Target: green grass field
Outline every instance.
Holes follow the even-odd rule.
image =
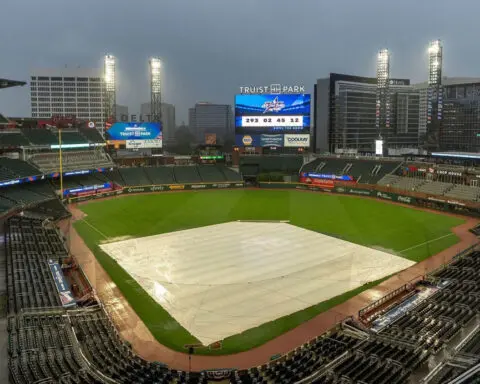
[[[172,349],[185,352],[184,345],[199,342],[183,328],[132,279],[129,275],[98,246],[104,240],[124,236],[140,237],[237,220],[290,220],[291,224],[363,245],[390,251],[414,261],[421,261],[458,242],[458,238],[449,229],[463,223],[462,219],[411,209],[381,201],[345,196],[277,190],[239,190],[219,191],[207,191],[125,196],[105,201],[93,201],[79,207],[88,215],[85,219],[75,223],[75,227],[91,250],[158,341]],[[298,312],[231,337],[223,341],[222,350],[199,349],[197,354],[227,354],[240,352],[258,346],[354,296],[379,282],[375,282]]]

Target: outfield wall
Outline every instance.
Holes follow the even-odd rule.
[[[127,186],[119,189],[113,190],[107,192],[93,193],[68,198],[68,203],[74,203],[93,199],[111,197],[125,194],[148,193],[173,191],[194,190],[217,189],[237,189],[245,187],[243,182],[220,182],[218,183],[197,183],[175,184],[149,185],[131,186]]]

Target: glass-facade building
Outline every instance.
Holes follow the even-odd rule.
[[[379,133],[375,126],[376,111],[377,80],[373,78],[336,74],[330,74],[330,78],[318,80],[314,88],[314,141],[316,152],[345,153],[375,153],[375,141],[381,136],[390,151],[417,149],[419,142],[420,102],[420,93],[411,87],[409,79],[391,79],[389,84],[391,108],[391,124],[387,130],[384,126]]]
[[[444,102],[443,119],[440,126],[439,141],[440,150],[445,151],[476,152],[480,152],[480,82],[476,83],[469,83],[449,85],[444,86]]]

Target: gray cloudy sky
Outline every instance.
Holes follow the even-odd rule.
[[[426,47],[430,39],[441,38],[444,42],[444,73],[449,76],[480,76],[480,51],[477,38],[480,0],[200,0],[83,0],[74,2],[62,0],[1,0],[0,8],[0,76],[20,80],[28,80],[32,68],[60,68],[65,66],[100,67],[102,56],[109,52],[117,57],[118,78],[117,103],[128,105],[130,113],[138,111],[141,103],[149,100],[148,56],[159,56],[164,60],[163,99],[177,106],[177,123],[187,119],[187,109],[197,101],[232,103],[234,95],[242,85],[260,85],[273,83],[300,84],[312,90],[315,79],[336,72],[370,76],[375,75],[375,54],[380,48],[387,47],[392,51],[391,76],[411,78],[414,82],[426,79]],[[24,87],[0,92],[0,112],[12,116],[29,116],[29,89]]]

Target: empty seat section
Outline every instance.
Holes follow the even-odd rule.
[[[86,138],[86,140],[92,143],[104,143],[104,140],[100,133],[97,129],[85,128],[87,129],[81,129],[77,130]]]
[[[453,187],[452,183],[441,182],[435,181],[425,181],[422,185],[417,188],[417,191],[423,193],[437,195],[443,195],[445,192]]]
[[[43,146],[48,146],[58,144],[58,136],[47,129],[22,128],[21,131],[27,139],[29,141],[34,145]]]
[[[0,181],[4,181],[16,179],[21,178],[26,178],[32,176],[39,176],[42,172],[38,169],[30,164],[21,160],[16,159],[12,159],[4,157],[0,157]]]
[[[224,174],[217,166],[213,165],[201,165],[197,167],[201,178],[204,182],[222,182],[227,181],[227,179]]]
[[[202,181],[199,174],[196,166],[175,166],[174,168],[174,172],[175,178],[178,183],[197,183]]]
[[[242,175],[238,172],[227,167],[221,166],[219,166],[220,171],[224,174],[227,181],[236,182],[242,182],[243,180]]]
[[[144,171],[144,168],[137,167],[135,168],[120,168],[119,171],[125,183],[125,185],[132,186],[150,185],[152,184],[150,180]]]
[[[97,150],[86,150],[82,151],[62,151],[62,166],[64,172],[79,170],[86,170],[100,168],[109,168],[113,167],[113,163],[104,151]],[[38,153],[31,156],[29,160],[45,173],[59,172],[60,166],[59,152],[49,152],[47,153]]]
[[[152,184],[171,184],[175,182],[173,171],[173,167],[145,167],[144,170],[148,178],[151,180]]]
[[[25,137],[21,131],[13,131],[15,132],[7,131],[2,131],[4,132],[0,132],[0,147],[15,147],[28,146],[31,144],[27,138]]]
[[[454,198],[464,200],[478,201],[480,194],[480,187],[477,187],[465,185],[455,185],[454,187],[445,193],[445,196]]]
[[[65,131],[65,130],[61,132],[62,145],[63,144],[87,144],[88,142],[84,136],[80,133],[76,131]]]
[[[51,196],[46,196],[43,192],[38,193],[33,190],[30,190],[28,184],[23,184],[0,189],[0,196],[4,197],[15,202],[20,205],[24,205],[36,203],[47,200],[51,198]]]

